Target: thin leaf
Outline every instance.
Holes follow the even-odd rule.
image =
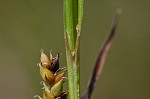
[[[83,96],[82,95],[82,99],[90,99],[92,93],[94,89],[95,84],[99,77],[102,71],[106,58],[106,56],[107,56],[109,52],[114,38],[115,32],[117,25],[121,12],[120,8],[119,10],[118,8],[117,12],[112,21],[111,27],[109,33],[104,42],[98,56],[95,64],[94,69],[92,73],[91,80],[90,78],[88,86]]]

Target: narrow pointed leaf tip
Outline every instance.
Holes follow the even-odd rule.
[[[91,96],[93,92],[95,85],[95,84],[99,77],[102,71],[105,61],[109,51],[110,51],[110,50],[113,40],[115,33],[115,32],[117,25],[118,21],[122,11],[120,10],[122,9],[117,9],[117,12],[112,21],[112,22],[108,36],[106,37],[105,41],[104,41],[98,56],[96,62],[94,66],[94,70],[93,70],[91,78],[90,78],[88,86],[83,96],[82,95],[82,99],[90,99]]]

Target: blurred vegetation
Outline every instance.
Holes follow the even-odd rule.
[[[92,99],[146,99],[150,98],[149,94],[150,90],[150,61],[150,48],[149,44],[150,40],[150,28],[149,30],[150,22],[150,0],[144,0],[142,1],[138,0],[91,0],[85,1],[83,24],[83,27],[81,35],[81,94],[86,87],[87,82],[92,70],[92,67],[94,63],[101,44],[109,28],[111,21],[113,15],[118,7],[122,8],[123,14],[118,25],[117,32],[113,46],[111,51],[107,59],[104,69],[96,86]],[[42,94],[40,89],[42,86],[38,83],[42,80],[39,75],[39,69],[37,64],[39,62],[40,50],[42,47],[48,55],[50,49],[53,49],[53,53],[55,54],[58,52],[62,53],[60,60],[61,66],[66,66],[65,55],[65,48],[63,34],[63,1],[57,0],[13,0],[0,0],[0,67],[1,65],[0,74],[0,97],[3,99],[30,99],[37,94]]]

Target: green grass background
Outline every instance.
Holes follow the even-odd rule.
[[[82,30],[81,39],[81,63],[80,67],[81,71],[81,93],[83,93],[85,89],[95,61],[101,45],[108,31],[113,16],[117,8],[122,8],[123,12],[118,25],[117,32],[114,42],[113,46],[105,64],[103,71],[96,85],[95,90],[92,96],[92,99],[150,99],[150,31],[150,0],[85,0],[84,9],[84,13]],[[48,55],[51,48],[56,56],[57,51],[62,54],[61,59],[60,57],[61,66],[66,66],[65,55],[65,49],[63,35],[63,0],[0,0],[0,99],[33,99],[33,96],[37,94],[41,94],[42,92],[40,88],[42,87],[39,83],[41,79],[38,66],[36,65],[39,61],[40,53],[40,49],[43,48]]]

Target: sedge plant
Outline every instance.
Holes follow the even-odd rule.
[[[64,36],[66,48],[66,56],[67,64],[69,89],[69,98],[72,99],[80,99],[80,80],[79,76],[80,72],[79,66],[80,58],[80,46],[79,48],[80,42],[81,26],[82,22],[83,12],[83,7],[84,1],[82,0],[64,0]],[[85,92],[82,97],[82,99],[90,99],[92,93],[94,88],[95,83],[99,77],[100,73],[101,75],[102,68],[104,64],[106,57],[111,47],[113,40],[115,32],[119,17],[121,13],[121,9],[118,9],[116,14],[113,19],[112,24],[109,31],[108,35],[105,40],[99,53],[95,64],[94,69],[91,75],[92,75],[89,81],[89,83]]]
[[[112,22],[109,32],[101,47],[101,49],[98,55],[97,59],[95,63],[94,68],[88,83],[87,88],[82,96],[80,96],[80,71],[79,67],[80,59],[80,39],[81,29],[83,14],[83,5],[84,1],[82,0],[64,0],[63,8],[64,30],[64,36],[66,52],[66,56],[67,68],[59,68],[59,54],[56,55],[56,57],[53,57],[51,52],[50,50],[50,54],[49,58],[44,52],[45,51],[41,51],[40,63],[38,64],[40,68],[40,74],[42,78],[43,92],[43,97],[37,96],[39,95],[34,96],[40,99],[68,99],[66,98],[73,99],[90,99],[94,89],[96,81],[97,81],[101,73],[106,57],[107,56],[112,44],[114,38],[115,32],[120,14],[121,14],[121,10],[119,9],[118,9],[116,14],[113,19]],[[68,85],[68,91],[63,91],[63,84],[65,81],[65,74],[67,70],[68,77],[67,75]]]

